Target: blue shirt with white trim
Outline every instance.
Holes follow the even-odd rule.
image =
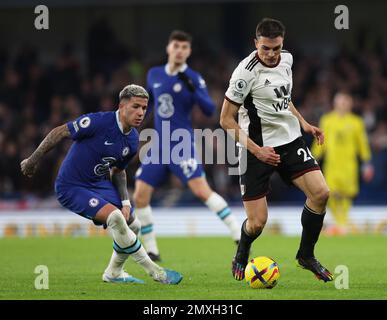
[[[80,186],[97,187],[104,181],[108,180],[111,168],[116,167],[122,170],[126,168],[129,162],[137,152],[139,143],[139,135],[136,129],[132,128],[128,133],[124,133],[122,126],[119,120],[119,111],[114,112],[102,112],[86,114],[81,116],[75,120],[67,123],[68,128],[74,141],[61,165],[56,181],[57,184],[67,184]]]
[[[193,133],[191,115],[193,107],[197,104],[205,115],[210,116],[215,112],[216,107],[208,93],[206,85],[201,75],[184,64],[179,71],[174,73],[169,72],[168,65],[163,65],[151,68],[147,75],[147,90],[150,96],[147,114],[153,109],[154,113],[154,125],[160,137],[167,135],[169,140],[172,135],[168,135],[168,131],[162,130],[162,123],[169,123],[170,133],[177,129],[186,129],[191,136],[191,141],[194,138]],[[194,93],[190,91],[182,80],[178,77],[178,72],[183,72],[191,79],[195,88]]]

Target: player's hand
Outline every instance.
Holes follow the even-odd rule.
[[[256,151],[253,154],[260,160],[265,163],[270,164],[268,165],[279,166],[277,165],[281,162],[280,159],[280,155],[276,153],[273,147],[272,147],[264,146],[266,147],[261,147]]]
[[[37,168],[37,164],[32,162],[29,157],[28,159],[24,159],[20,164],[22,173],[26,176],[31,178],[35,173]]]
[[[195,91],[195,87],[192,79],[189,77],[183,72],[179,72],[178,74],[178,78],[186,85],[189,91],[193,92]]]
[[[362,167],[362,177],[365,182],[368,183],[373,179],[374,175],[374,169],[373,165],[368,163],[369,164],[364,164]]]
[[[122,214],[123,214],[126,221],[129,221],[130,217],[130,215],[131,207],[129,206],[123,206],[121,210]]]
[[[302,127],[305,132],[313,135],[316,140],[318,145],[322,145],[324,142],[324,135],[323,131],[319,128],[311,125],[309,123],[305,123]]]

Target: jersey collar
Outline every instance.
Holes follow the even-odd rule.
[[[122,134],[127,135],[129,135],[132,129],[132,128],[126,133],[125,134],[123,128],[122,124],[119,119],[119,110],[118,110],[115,112],[116,116],[116,121],[119,128]]]
[[[180,72],[184,72],[188,67],[188,65],[186,63],[181,66],[178,70],[172,73],[170,71],[169,64],[167,63],[164,68],[167,75],[171,76],[175,76],[176,75]]]

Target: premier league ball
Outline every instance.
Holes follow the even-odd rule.
[[[245,277],[246,281],[251,288],[258,289],[270,289],[274,287],[277,283],[280,276],[280,273],[278,265],[275,261],[267,257],[261,256],[253,259],[249,262],[245,269]]]

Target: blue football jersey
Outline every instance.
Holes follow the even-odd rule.
[[[133,127],[129,133],[124,134],[118,115],[119,111],[114,112],[102,112],[86,114],[73,121],[67,123],[68,128],[74,141],[65,158],[60,168],[57,178],[56,183],[93,187],[98,185],[109,178],[110,168],[115,167],[121,169],[125,169],[133,156],[137,153],[139,141],[138,131]]]
[[[191,139],[193,142],[193,133],[191,115],[193,106],[197,104],[206,116],[211,116],[214,112],[216,108],[208,93],[205,82],[199,73],[194,71],[185,64],[180,71],[191,79],[195,88],[194,92],[190,91],[183,81],[179,78],[178,74],[169,74],[167,71],[167,65],[162,65],[150,69],[147,75],[147,90],[150,96],[149,102],[148,113],[153,109],[154,113],[154,125],[160,137],[165,136],[166,132],[162,132],[162,122],[168,121],[171,133],[177,129],[186,129],[191,135]]]

